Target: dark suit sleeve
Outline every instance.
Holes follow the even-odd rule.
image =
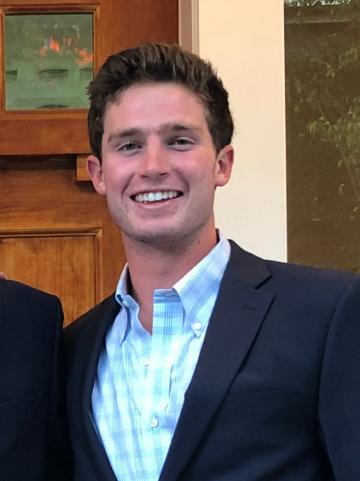
[[[360,280],[356,277],[344,291],[333,314],[323,357],[323,363],[320,381],[319,406],[320,428],[324,444],[328,454],[336,481],[351,481],[360,480]]]

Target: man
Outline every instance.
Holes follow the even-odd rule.
[[[62,321],[62,311],[59,300],[55,297],[14,281],[6,280],[0,272],[0,379],[1,383],[0,400],[0,479],[4,481],[52,481],[69,479],[66,474],[68,458],[63,443],[66,429],[62,415],[60,398],[63,390],[59,351],[59,347]]]
[[[230,144],[233,130],[226,91],[209,64],[175,46],[148,44],[109,57],[90,86],[89,134],[93,154],[88,159],[88,168],[96,191],[106,196],[110,212],[122,231],[128,263],[121,276],[115,293],[73,324],[66,333],[69,357],[69,413],[75,457],[75,480],[84,481],[360,481],[360,280],[350,274],[312,269],[263,260],[228,242],[215,228],[213,208],[214,190],[229,182],[234,154]]]

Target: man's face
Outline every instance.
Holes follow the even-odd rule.
[[[225,185],[230,178],[233,154],[232,146],[227,146],[217,154],[208,129],[203,106],[191,91],[174,83],[150,83],[133,86],[121,93],[116,102],[108,105],[105,112],[102,145],[102,165],[94,155],[88,158],[88,168],[96,190],[106,195],[109,209],[114,220],[122,230],[125,242],[134,241],[160,245],[181,245],[182,241],[194,242],[202,236],[214,235],[213,203],[215,187]]]

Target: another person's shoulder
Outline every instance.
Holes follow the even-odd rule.
[[[16,296],[20,299],[37,302],[39,301],[50,302],[57,302],[58,298],[54,295],[38,289],[31,286],[14,280],[4,279],[0,279],[0,294],[5,302],[9,297]]]
[[[60,302],[58,298],[53,294],[44,291],[20,282],[8,279],[0,279],[0,294],[2,301],[7,302],[5,301],[16,299],[19,301],[19,304],[23,304],[24,302],[34,304],[42,303],[44,305],[54,305],[59,306]]]
[[[34,328],[36,323],[43,323],[44,319],[48,322],[52,320],[56,321],[61,326],[63,315],[60,301],[55,295],[48,293],[17,281],[12,280],[0,279],[0,303],[2,311],[7,317],[19,318],[27,319],[34,323]]]

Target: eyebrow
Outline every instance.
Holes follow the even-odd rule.
[[[141,130],[137,128],[132,128],[128,129],[120,130],[114,132],[109,135],[108,142],[109,143],[116,141],[117,141],[131,137],[141,134]]]
[[[165,133],[169,132],[173,133],[186,132],[190,132],[190,131],[199,133],[203,130],[201,128],[192,124],[180,123],[170,123],[172,122],[164,124],[158,129],[159,133]]]
[[[161,125],[156,132],[161,134],[172,133],[188,132],[193,131],[191,132],[201,133],[202,129],[192,124],[180,123],[174,123],[170,122]],[[142,135],[146,134],[146,130],[134,127],[134,128],[125,129],[113,132],[109,136],[108,142],[110,143],[112,142],[130,138],[136,136]]]

